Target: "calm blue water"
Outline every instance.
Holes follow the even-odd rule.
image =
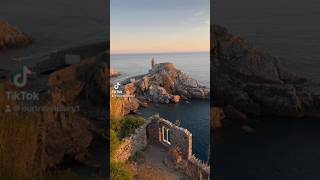
[[[112,80],[117,80],[122,79],[136,75],[147,73],[150,66],[150,62],[153,56],[155,59],[156,63],[163,62],[171,62],[175,64],[176,68],[181,70],[208,87],[210,83],[210,61],[209,52],[205,53],[181,53],[159,54],[144,54],[122,55],[111,55],[111,66],[120,72],[122,75]],[[204,161],[206,161],[208,157],[208,153],[210,138],[210,123],[209,119],[210,113],[210,104],[209,100],[192,100],[190,104],[182,102],[180,104],[156,105],[151,105],[147,108],[141,109],[139,113],[146,117],[153,115],[160,112],[160,116],[173,122],[175,122],[177,119],[181,121],[181,126],[188,129],[193,135],[193,153],[199,158]]]
[[[210,123],[209,119],[210,109],[210,102],[207,100],[194,100],[189,104],[182,102],[179,104],[172,104],[166,105],[162,104],[158,105],[152,105],[147,108],[141,109],[139,113],[143,114],[145,117],[149,117],[155,113],[159,113],[161,117],[169,120],[174,123],[177,119],[181,121],[181,127],[187,128],[192,134],[193,138],[193,153],[199,158],[205,162],[208,158],[208,154],[210,139]]]
[[[256,134],[246,134],[241,131],[241,124],[239,123],[225,121],[223,127],[220,131],[215,131],[214,136],[214,152],[214,172],[216,179],[227,180],[287,180],[316,180],[320,179],[319,163],[320,159],[320,145],[319,141],[320,135],[319,129],[320,125],[319,119],[297,119],[270,117],[255,118],[253,123],[249,125],[257,130]]]

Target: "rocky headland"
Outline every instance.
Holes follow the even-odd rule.
[[[2,50],[14,48],[23,47],[28,45],[31,44],[31,39],[24,33],[19,31],[15,28],[11,26],[11,25],[4,21],[0,20],[0,51]]]
[[[120,73],[115,69],[111,67],[110,68],[110,73],[109,71],[111,79],[112,77],[116,77],[120,75]]]
[[[249,116],[271,115],[297,118],[304,117],[320,117],[320,84],[309,79],[301,77],[291,72],[284,66],[279,58],[273,56],[266,52],[257,49],[241,38],[231,34],[224,28],[213,24],[211,30],[211,34],[213,38],[212,51],[211,57],[212,61],[211,73],[214,105],[216,109],[214,114],[218,117],[217,113],[223,111],[226,118],[233,119],[238,119],[245,120]]]
[[[136,112],[140,106],[146,106],[150,103],[161,104],[178,103],[182,100],[188,101],[188,100],[197,98],[204,99],[209,99],[209,95],[210,93],[208,88],[202,85],[196,80],[179,70],[175,68],[174,64],[170,63],[161,63],[153,65],[147,74],[134,77],[128,79],[120,83],[122,86],[122,91],[124,95],[124,110],[125,114],[132,112]]]

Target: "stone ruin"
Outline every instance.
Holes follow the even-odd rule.
[[[168,157],[170,157],[172,149],[178,150],[178,151],[182,158],[184,163],[177,166],[178,169],[185,172],[188,176],[193,177],[197,177],[197,179],[210,179],[210,169],[209,165],[196,158],[192,153],[192,134],[188,130],[178,126],[171,122],[155,115],[148,118],[142,126],[136,130],[134,134],[129,137],[123,139],[120,146],[117,151],[115,155],[115,160],[123,162],[127,160],[132,156],[138,151],[142,150],[149,145],[158,145],[163,147],[168,150]],[[179,161],[182,162],[182,160]]]
[[[177,126],[171,122],[162,118],[158,118],[152,115],[150,124],[147,127],[147,137],[149,144],[159,144],[169,149],[171,147],[175,147],[179,149],[185,159],[189,160],[192,156],[192,134],[186,129]]]
[[[147,139],[149,144],[156,144],[162,146],[168,150],[168,157],[171,157],[172,160],[175,161],[175,165],[174,169],[179,169],[189,176],[198,179],[210,179],[210,167],[208,164],[201,161],[196,156],[192,154],[192,134],[188,130],[178,126],[171,122],[165,119],[156,116],[156,115],[149,118],[149,123],[146,127]],[[178,152],[176,153],[171,153],[173,152]],[[177,156],[177,154],[181,154]]]

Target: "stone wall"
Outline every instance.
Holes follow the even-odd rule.
[[[118,149],[115,154],[114,159],[115,161],[124,162],[128,160],[130,156],[134,155],[136,152],[142,150],[148,145],[146,129],[147,125],[150,123],[149,119],[146,119],[144,124],[137,129],[136,130],[134,134],[133,134],[129,137],[122,139],[121,143]]]
[[[188,162],[188,165],[186,170],[187,174],[188,174],[192,177],[196,177],[196,179],[210,179],[210,166],[208,164],[204,163],[193,155]]]
[[[159,144],[168,149],[168,156],[170,147],[178,148],[180,153],[183,158],[184,165],[178,167],[181,170],[189,176],[198,179],[210,179],[210,166],[195,157],[192,153],[192,134],[186,129],[177,126],[169,121],[159,117],[153,116],[148,118],[144,124],[140,128],[136,130],[134,134],[129,137],[122,140],[121,144],[116,152],[115,156],[115,160],[123,162],[127,160],[138,151],[142,150],[150,144]],[[171,135],[170,140],[170,144],[165,143],[160,140],[160,133],[159,128],[163,127],[169,129]]]
[[[147,125],[147,131],[148,143],[153,144],[160,144],[169,149],[171,147],[178,148],[181,154],[184,159],[184,165],[179,165],[180,169],[189,176],[198,179],[210,179],[210,166],[195,157],[192,153],[192,134],[186,129],[179,127],[167,120],[157,117],[153,116],[148,119],[152,122]],[[170,145],[160,141],[160,133],[159,128],[161,128],[164,127],[170,130],[171,136],[170,141]]]
[[[162,118],[158,118],[154,116],[150,118],[151,123],[147,126],[148,142],[151,144],[160,144],[168,148],[172,146],[175,147],[179,148],[182,154],[185,159],[190,159],[192,156],[192,134],[186,129],[177,126],[169,121]],[[170,130],[171,137],[170,140],[170,145],[162,142],[159,139],[160,135],[159,128],[161,128],[164,127]]]

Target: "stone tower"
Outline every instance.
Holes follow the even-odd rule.
[[[155,63],[154,58],[154,56],[151,61],[151,69],[153,69]]]

